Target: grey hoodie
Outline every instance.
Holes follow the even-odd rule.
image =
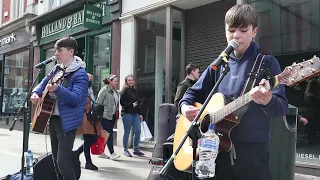
[[[84,68],[84,69],[86,68],[86,64],[80,57],[76,56],[74,56],[74,60],[73,61],[66,69],[66,73],[71,72],[73,72],[79,69],[80,68]],[[60,115],[59,110],[57,104],[58,106],[58,98],[57,101],[56,101],[53,113],[53,115]],[[59,66],[62,64],[58,64],[55,66]]]

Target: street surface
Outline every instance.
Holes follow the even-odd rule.
[[[114,161],[106,159],[100,159],[96,156],[92,156],[93,162],[95,165],[99,167],[99,171],[91,171],[84,169],[85,160],[83,153],[80,157],[81,162],[82,172],[80,180],[90,180],[94,179],[99,180],[146,180],[150,170],[149,157],[151,157],[151,152],[145,151],[146,157],[135,157],[130,158],[123,156],[122,154],[123,150],[119,147],[115,147],[115,151],[122,155],[120,159],[118,161]],[[9,126],[5,125],[4,121],[0,121],[0,177],[3,177],[9,174],[17,172],[20,170],[21,159],[22,139],[22,122],[17,122],[15,130],[9,131]],[[50,140],[49,136],[38,134],[30,133],[29,144],[29,148],[34,152],[34,158],[36,158],[47,152],[46,151],[46,140],[49,153],[51,151]],[[295,180],[320,180],[320,177],[308,176],[310,175],[295,174]],[[82,143],[82,140],[78,137],[75,142],[75,148],[79,147]]]

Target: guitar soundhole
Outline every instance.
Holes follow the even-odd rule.
[[[201,122],[201,124],[200,129],[202,133],[204,133],[208,131],[208,128],[210,124],[210,119],[211,119],[209,114],[205,115],[205,116]]]

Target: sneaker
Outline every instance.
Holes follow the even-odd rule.
[[[128,157],[132,157],[131,153],[127,150],[125,150],[124,153],[124,155]]]
[[[119,158],[121,156],[119,155],[114,152],[114,153],[111,154],[110,158],[111,160],[115,160]]]
[[[86,163],[85,168],[85,169],[92,170],[98,170],[98,167],[91,163]]]
[[[139,150],[140,149],[135,149],[133,153],[135,155],[139,156],[143,156],[146,155]]]
[[[109,156],[104,153],[100,155],[99,154],[98,158],[110,159],[110,156]]]

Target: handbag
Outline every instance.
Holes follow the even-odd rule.
[[[95,123],[95,122],[99,122],[101,121],[103,117],[104,107],[103,105],[99,104],[92,100],[90,96],[88,96],[92,103],[89,112],[86,112],[87,118],[90,122]]]
[[[95,143],[91,145],[90,150],[91,148],[91,154],[95,155],[99,155],[103,153],[104,153],[105,147],[105,139],[100,133],[100,135]]]
[[[100,155],[104,153],[105,149],[105,145],[109,137],[109,133],[107,131],[103,130],[102,131],[101,129],[100,134],[95,143],[90,146],[91,154],[96,155]],[[95,126],[94,127],[95,133],[97,136],[97,131]]]

